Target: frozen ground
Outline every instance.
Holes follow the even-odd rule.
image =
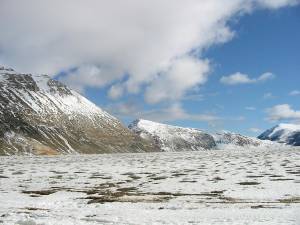
[[[273,224],[294,225],[300,224],[300,150],[281,151],[277,150],[253,151],[212,151],[169,153],[132,154],[59,156],[51,157],[0,157],[0,224],[11,224],[30,225],[43,224],[47,225],[114,224],[138,225],[147,224],[247,224],[251,225],[260,224]]]

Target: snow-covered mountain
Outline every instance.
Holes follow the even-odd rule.
[[[257,138],[245,136],[243,135],[225,131],[210,134],[200,130],[191,128],[186,128],[159,123],[140,119],[136,120],[129,125],[129,129],[144,139],[153,142],[155,146],[163,151],[192,151],[212,149],[226,150],[245,149],[257,149],[276,148],[285,149],[290,147],[284,144],[279,143],[268,140],[261,140]]]
[[[261,145],[261,143],[262,141],[256,138],[249,137],[247,136],[243,136],[243,135],[225,131],[221,132],[219,132],[215,134],[213,134],[213,136],[215,140],[218,145],[232,145],[244,147],[245,146],[253,146],[255,147]]]
[[[153,145],[146,141],[135,135],[122,125],[117,119],[101,109],[76,92],[70,89],[60,82],[52,79],[46,75],[35,75],[18,73],[9,68],[0,67],[0,155],[21,154],[49,154],[72,153],[102,153],[125,152],[135,152],[156,151]]]
[[[216,147],[215,142],[212,136],[198,129],[186,128],[158,123],[147,120],[136,120],[129,125],[129,129],[141,137],[146,140],[152,141],[157,147],[163,151],[169,152],[178,151],[192,151],[212,149]]]
[[[212,134],[217,145],[217,149],[245,149],[243,148],[252,149],[256,149],[275,148],[289,148],[283,144],[282,144],[268,140],[261,140],[257,138],[253,137],[246,136],[239,134],[226,131],[222,131],[224,132],[218,132],[214,134]]]
[[[260,138],[258,139],[275,141],[277,142],[287,144],[287,145],[300,146],[300,125],[292,124],[286,124],[282,123],[266,131],[257,137]]]

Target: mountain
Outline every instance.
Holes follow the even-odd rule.
[[[274,141],[285,144],[295,146],[300,146],[300,125],[292,124],[280,124],[266,131],[257,137],[260,139],[263,140],[269,140]]]
[[[253,137],[246,136],[226,131],[222,131],[224,132],[220,132],[213,134],[212,135],[217,145],[217,149],[233,149],[231,150],[238,149],[246,149],[244,148],[251,149],[274,148],[288,148],[285,145],[268,140],[261,140],[257,138]]]
[[[247,149],[260,149],[271,148],[285,149],[290,148],[284,144],[279,143],[268,140],[261,140],[257,138],[245,136],[243,135],[225,131],[210,134],[200,130],[191,128],[186,128],[175,126],[140,119],[134,121],[129,125],[129,129],[144,139],[152,142],[155,146],[163,151],[169,152],[176,151],[191,151],[215,149],[216,150],[224,150]]]
[[[120,123],[117,119],[101,109],[76,92],[70,89],[65,85],[58,81],[52,79],[46,75],[35,75],[18,73],[12,69],[8,68],[0,67],[0,155],[23,154],[64,154],[87,153],[108,153],[157,151],[151,143],[147,142],[131,132]]]
[[[129,129],[144,139],[150,141],[154,143],[156,147],[166,152],[181,151],[189,151],[206,150],[215,148],[216,144],[212,136],[198,129],[186,128],[175,126],[168,125],[140,119],[141,120],[136,120],[129,125]]]
[[[256,138],[248,137],[249,136],[244,136],[240,134],[233,133],[225,131],[221,132],[219,132],[213,135],[215,140],[218,145],[232,145],[244,147],[245,146],[252,146],[256,147],[262,144],[262,141]]]

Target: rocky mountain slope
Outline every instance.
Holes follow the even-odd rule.
[[[23,154],[29,154],[94,153],[138,152],[157,151],[152,144],[135,135],[126,128],[115,118],[99,108],[82,96],[61,83],[45,75],[20,74],[9,68],[0,67],[0,155]]]
[[[129,125],[129,129],[144,139],[154,142],[156,146],[162,150],[167,152],[180,151],[192,151],[212,149],[216,147],[215,141],[212,136],[198,129],[186,128],[175,126],[168,125],[140,119],[141,120],[136,120]]]
[[[277,142],[282,143],[289,145],[296,146],[300,146],[300,125],[292,124],[280,124],[266,131],[257,137],[260,138],[258,139],[275,141]]]

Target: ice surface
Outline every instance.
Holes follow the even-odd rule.
[[[294,225],[300,223],[300,150],[292,149],[288,151],[276,150],[246,150],[242,151],[211,151],[168,153],[93,155],[83,155],[44,157],[0,157],[0,224],[10,225],[12,224],[29,225],[110,224],[138,225],[149,224],[252,224],[271,224]]]

